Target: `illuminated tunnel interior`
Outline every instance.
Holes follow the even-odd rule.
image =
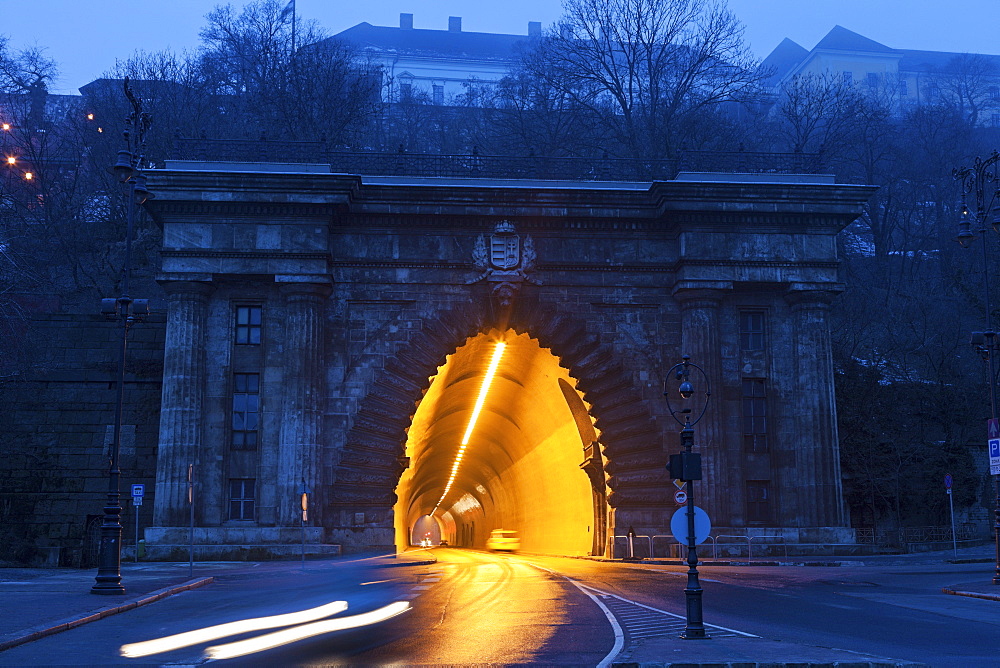
[[[601,554],[607,521],[606,482],[592,419],[568,371],[559,365],[559,359],[528,336],[511,331],[479,335],[466,341],[437,371],[417,409],[408,432],[406,451],[411,463],[400,478],[395,515],[397,548],[419,544],[426,538],[436,545],[443,539],[453,546],[484,548],[492,529],[517,530],[521,549],[528,552],[573,555]],[[469,427],[495,355],[499,357],[470,433]]]

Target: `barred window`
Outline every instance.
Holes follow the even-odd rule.
[[[748,524],[763,524],[771,521],[771,483],[767,480],[747,480],[746,485],[746,518]]]
[[[255,516],[255,479],[229,479],[229,520],[254,520]]]
[[[740,311],[740,338],[741,350],[748,351],[765,350],[765,330],[766,320],[764,311]]]
[[[243,450],[252,450],[257,448],[260,405],[260,374],[238,373],[233,375],[232,416],[232,448]]]
[[[239,345],[259,345],[261,341],[262,308],[259,306],[236,306],[236,326],[235,333],[236,337],[235,342]]]
[[[748,452],[764,452],[768,451],[766,415],[767,408],[764,379],[743,379],[742,387],[743,431],[744,449]]]

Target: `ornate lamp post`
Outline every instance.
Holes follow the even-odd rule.
[[[988,382],[990,394],[991,425],[997,425],[998,411],[997,382],[997,358],[1000,353],[1000,338],[992,323],[992,311],[990,295],[989,255],[987,245],[987,218],[992,215],[991,223],[994,229],[1000,233],[1000,209],[996,208],[1000,203],[1000,174],[997,166],[1000,161],[1000,154],[995,150],[986,160],[976,157],[972,167],[963,167],[953,170],[953,176],[961,182],[962,198],[962,211],[957,240],[964,247],[968,247],[978,234],[981,238],[984,271],[983,284],[985,311],[985,332],[972,332],[971,344],[981,353],[988,365]],[[994,534],[996,550],[995,570],[992,580],[993,585],[1000,585],[1000,475],[994,474],[996,496],[994,514]],[[973,199],[974,210],[970,210],[967,201],[970,195]]]
[[[702,590],[698,577],[697,565],[694,491],[692,481],[701,480],[701,455],[692,451],[694,444],[694,425],[704,416],[710,397],[709,379],[703,368],[689,362],[690,357],[684,354],[683,361],[669,368],[664,386],[664,394],[670,415],[681,425],[680,440],[683,452],[671,455],[668,469],[672,478],[679,479],[687,483],[686,517],[687,521],[687,549],[688,578],[685,590],[686,604],[686,626],[682,639],[704,639],[708,638],[703,622],[702,609]],[[676,391],[684,404],[695,395],[695,389],[689,377],[692,369],[698,372],[704,382],[704,401],[696,417],[692,421],[692,410],[689,406],[678,410],[671,402],[671,391],[668,386],[672,375],[678,383]]]
[[[102,300],[102,312],[106,317],[119,321],[121,330],[117,376],[116,403],[110,459],[108,498],[105,506],[101,532],[98,572],[90,593],[99,594],[124,594],[125,589],[121,582],[121,545],[120,458],[126,355],[128,331],[132,324],[142,321],[148,313],[148,301],[143,299],[133,299],[128,295],[131,267],[131,249],[136,208],[152,196],[146,188],[146,176],[140,171],[144,161],[145,136],[150,124],[150,115],[142,110],[141,102],[133,95],[127,76],[124,81],[124,92],[133,110],[126,119],[126,127],[123,133],[126,148],[119,151],[116,164],[110,170],[125,187],[127,219],[125,252],[121,281],[121,296]]]

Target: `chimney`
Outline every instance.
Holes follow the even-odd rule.
[[[400,13],[400,28],[404,30],[413,30],[413,13]]]
[[[462,21],[461,17],[453,17],[453,16],[449,18],[448,28],[449,32],[462,32],[461,21]]]
[[[541,37],[541,22],[529,21],[528,24],[528,37]]]

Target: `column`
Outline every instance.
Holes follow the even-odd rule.
[[[187,496],[187,475],[189,463],[196,465],[203,448],[203,402],[206,378],[206,362],[205,357],[209,295],[213,289],[210,283],[190,281],[171,281],[162,283],[168,298],[167,328],[164,349],[164,365],[154,513],[154,524],[161,527],[186,526],[190,520]]]
[[[321,465],[322,404],[325,373],[323,362],[324,307],[331,290],[329,283],[284,283],[281,288],[285,301],[285,336],[283,352],[283,390],[278,460],[277,501],[279,526],[298,526],[301,513],[299,501],[302,480],[312,493],[310,500],[319,500]],[[310,503],[310,524],[319,521],[320,503]]]
[[[705,286],[695,282],[685,282],[674,288],[673,295],[680,305],[681,315],[681,338],[680,355],[690,355],[690,361],[704,369],[711,384],[711,399],[705,415],[695,426],[695,451],[702,453],[702,470],[703,480],[694,482],[696,504],[708,513],[714,526],[726,526],[730,524],[729,507],[734,501],[734,496],[741,498],[743,494],[734,495],[726,476],[727,463],[726,443],[723,418],[722,365],[719,335],[719,309],[723,298],[731,286],[727,284],[713,284]],[[695,372],[690,379],[696,386],[696,396],[703,397],[705,388],[699,386],[703,379]],[[667,379],[668,385],[674,379]]]
[[[797,378],[794,388],[790,414],[795,416],[796,470],[798,479],[781,481],[785,485],[794,485],[799,498],[799,527],[834,527],[846,525],[842,494],[834,388],[833,364],[828,320],[829,306],[836,293],[828,290],[805,289],[793,287],[785,296],[792,309],[794,359]]]

